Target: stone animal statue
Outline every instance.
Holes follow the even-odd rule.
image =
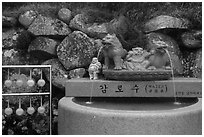
[[[93,79],[95,79],[93,80],[98,79],[98,73],[99,73],[101,68],[101,64],[95,56],[92,60],[91,65],[90,63],[88,70],[91,81]]]
[[[110,69],[112,67],[111,64],[111,60],[113,61],[113,65],[112,63],[114,69],[116,70],[120,70],[122,69],[123,57],[124,59],[127,54],[127,51],[124,49],[123,48],[121,43],[118,38],[117,38],[115,34],[107,34],[102,40],[103,45],[104,45],[102,49],[103,54],[105,59],[104,62],[103,70],[104,69]]]
[[[150,51],[152,55],[150,56],[148,60],[149,60],[150,64],[149,65],[150,68],[154,67],[156,69],[163,68],[167,68],[165,69],[169,68],[170,63],[168,54],[166,53],[165,49],[161,48],[157,48],[155,49]]]

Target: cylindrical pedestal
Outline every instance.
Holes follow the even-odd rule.
[[[93,104],[88,104],[84,103],[88,100],[82,98],[78,98],[64,97],[59,102],[59,108],[58,133],[62,135],[69,134],[82,134],[87,135],[91,134],[96,135],[102,135],[106,134],[111,135],[117,134],[121,135],[140,134],[190,134],[202,134],[202,101],[203,100],[199,99],[196,101],[189,98],[190,102],[184,102],[181,106],[173,104],[172,102],[163,102],[163,103],[155,101],[149,102],[148,101],[144,102],[138,98],[138,101],[135,97],[134,99],[130,98],[123,101],[122,102],[122,98],[111,101],[102,101],[103,99],[93,101]]]

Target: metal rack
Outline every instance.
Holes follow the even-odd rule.
[[[49,68],[50,70],[50,77],[49,84],[50,82],[49,86],[50,84],[49,90],[50,88],[50,92],[38,93],[14,93],[6,94],[2,94],[2,98],[4,96],[40,96],[49,95],[50,101],[49,99],[50,114],[50,126],[48,127],[50,127],[49,131],[50,129],[50,136],[52,132],[52,116],[51,118],[52,114],[51,107],[52,103],[50,102],[52,102],[52,98],[50,97],[52,97],[51,92],[52,91],[51,84],[51,65],[22,65],[24,66],[19,65],[15,65],[9,66],[11,65],[5,65],[7,66],[2,66],[2,70],[4,68]]]

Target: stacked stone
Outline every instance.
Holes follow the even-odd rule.
[[[69,78],[76,78],[82,77],[86,72],[85,68],[87,68],[90,63],[92,58],[97,55],[98,48],[100,48],[93,38],[91,38],[79,29],[77,29],[74,31],[70,29],[70,22],[72,18],[72,13],[69,9],[63,8],[58,11],[58,18],[52,18],[41,15],[37,11],[29,10],[19,15],[18,19],[13,17],[7,17],[3,16],[3,46],[2,44],[3,51],[2,53],[3,65],[34,65],[38,64],[51,65],[52,67],[52,84],[60,89],[64,89],[64,81]],[[50,73],[44,72],[47,78]]]
[[[76,78],[83,77],[93,57],[96,57],[101,46],[98,42],[109,33],[115,33],[119,36],[125,37],[128,30],[128,24],[125,17],[121,16],[117,19],[113,19],[112,21],[99,24],[97,23],[90,23],[90,17],[85,14],[78,14],[73,17],[72,13],[69,9],[63,8],[58,11],[58,18],[52,18],[41,15],[37,11],[29,10],[19,15],[18,19],[10,18],[3,22],[3,27],[10,27],[10,29],[3,32],[3,49],[6,51],[3,51],[3,65],[20,64],[43,64],[52,65],[52,79],[53,85],[62,89],[64,88],[64,83],[65,79],[70,78]],[[21,30],[14,30],[16,24],[20,24]],[[24,54],[21,54],[19,50],[23,50]],[[4,21],[7,17],[3,17]]]
[[[201,69],[201,54],[202,42],[201,44],[202,32],[199,30],[190,30],[190,21],[184,18],[178,18],[166,15],[162,15],[155,17],[148,21],[140,28],[133,28],[129,20],[123,15],[121,15],[109,21],[101,23],[93,22],[88,15],[81,13],[74,16],[72,12],[69,9],[63,8],[58,11],[58,18],[47,17],[38,13],[37,11],[29,10],[19,15],[18,19],[11,17],[2,17],[3,32],[2,39],[3,37],[2,53],[3,65],[33,64],[45,64],[52,65],[52,79],[53,85],[62,89],[64,88],[64,80],[70,78],[83,77],[87,71],[88,66],[91,62],[91,59],[97,55],[99,50],[102,45],[99,41],[109,33],[115,33],[126,50],[130,50],[134,47],[141,46],[145,49],[150,50],[165,44],[172,60],[175,75],[180,75],[196,77],[200,77]],[[179,41],[173,36],[167,33],[163,33],[163,30],[170,30],[180,38]],[[185,53],[189,50],[193,53],[195,53],[195,57],[187,57]],[[187,62],[195,62],[193,63],[185,63]]]

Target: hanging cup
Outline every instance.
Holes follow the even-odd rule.
[[[42,106],[38,107],[38,113],[43,114],[45,112],[45,108],[42,104],[42,95],[41,97],[41,105]]]
[[[29,87],[33,87],[35,84],[35,82],[32,78],[32,70],[30,70],[30,78],[27,82],[27,84]]]
[[[8,106],[7,107],[4,111],[6,115],[11,115],[13,112],[12,108],[10,108],[9,103],[9,99],[8,102]]]
[[[24,111],[21,107],[21,99],[19,99],[19,107],[16,111],[16,113],[18,116],[22,116],[24,113]]]
[[[15,84],[19,87],[21,87],[23,84],[23,80],[19,79],[15,82],[17,83]],[[19,77],[20,79],[20,67],[19,69]]]
[[[35,112],[35,110],[33,106],[32,108],[31,99],[30,97],[30,107],[27,108],[27,113],[31,115]]]
[[[9,78],[9,68],[8,71],[8,75],[7,80],[5,80],[4,84],[6,87],[10,87],[12,84],[12,82]]]
[[[41,77],[38,81],[38,83],[37,81],[38,86],[43,87],[45,85],[45,81],[46,80],[42,79],[42,69],[41,71]]]

